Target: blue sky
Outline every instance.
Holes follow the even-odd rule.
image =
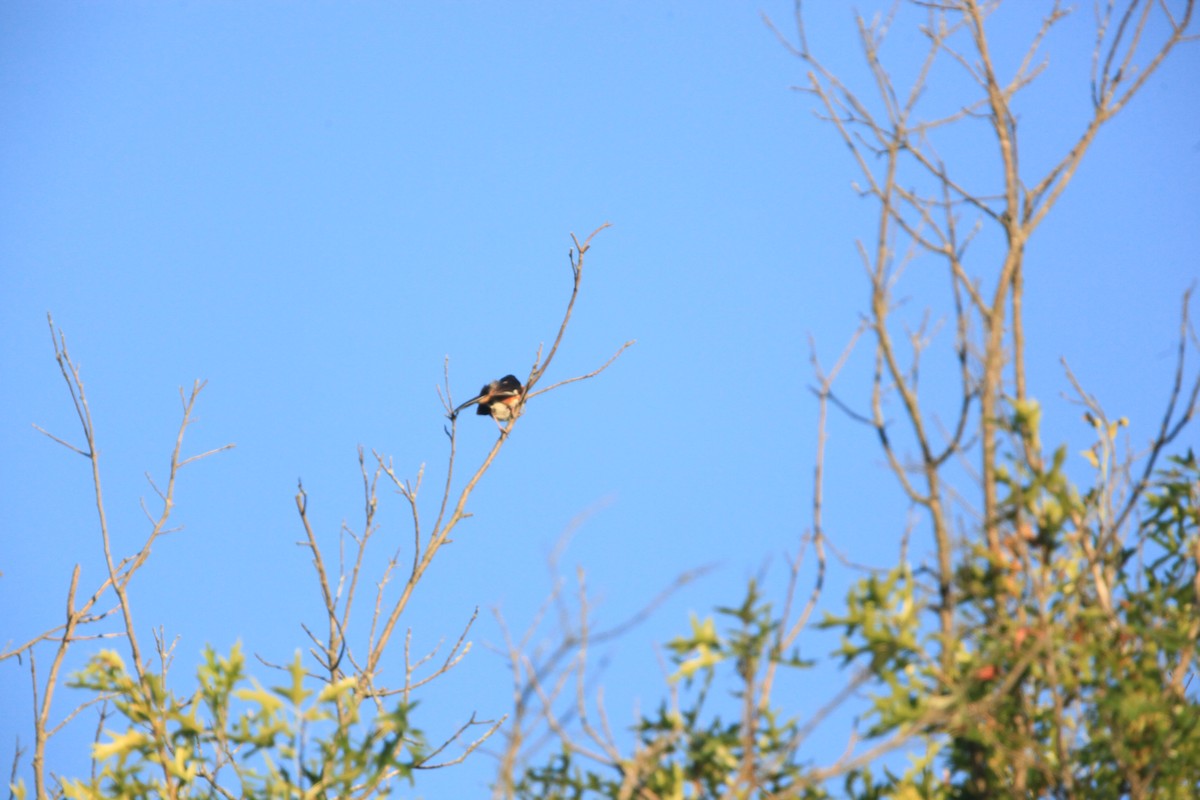
[[[609,715],[621,721],[663,694],[654,644],[685,632],[688,612],[737,602],[747,578],[767,570],[775,589],[807,523],[816,428],[807,336],[829,363],[854,329],[868,294],[853,242],[872,235],[869,204],[853,193],[854,168],[845,148],[792,87],[805,72],[761,21],[763,11],[790,31],[789,3],[523,4],[15,3],[0,8],[0,410],[3,640],[17,641],[58,622],[71,566],[84,564],[84,583],[100,579],[99,547],[86,462],[34,432],[31,423],[76,440],[73,410],[53,360],[45,315],[52,311],[83,371],[99,433],[108,508],[117,550],[130,553],[148,529],[137,502],[150,493],[143,473],[162,479],[180,414],[176,387],[207,378],[188,453],[236,442],[237,449],[188,468],[178,489],[176,521],[187,528],[160,542],[134,591],[140,625],[178,636],[176,671],[190,673],[205,642],[287,660],[317,617],[316,590],[292,500],[300,477],[325,542],[362,520],[356,446],[390,455],[403,475],[428,464],[427,514],[446,453],[437,387],[447,355],[457,398],[507,372],[526,375],[539,343],[552,340],[570,286],[569,239],[611,221],[589,252],[582,296],[550,380],[592,371],[629,338],[639,342],[602,376],[537,399],[470,504],[473,514],[424,583],[406,622],[418,644],[453,638],[476,605],[483,609],[469,660],[424,700],[430,735],[444,734],[473,711],[490,718],[508,710],[503,663],[481,646],[501,638],[486,610],[497,606],[520,628],[550,588],[544,558],[570,520],[593,508],[564,560],[587,568],[602,622],[620,620],[683,571],[707,563],[717,568],[610,650]],[[1087,442],[1077,409],[1063,400],[1062,356],[1114,414],[1132,418],[1135,448],[1151,436],[1168,389],[1181,294],[1200,274],[1200,50],[1182,49],[1100,139],[1029,250],[1027,271],[1031,390],[1045,401],[1050,441]],[[860,562],[884,565],[893,557],[905,514],[868,431],[835,419],[830,444],[829,529],[839,547]],[[1090,12],[1081,11],[1050,39],[1051,68],[1020,110],[1030,172],[1068,144],[1086,112]],[[862,77],[848,12],[823,3],[809,19],[812,43],[852,80]],[[0,741],[28,740],[28,674],[3,664]],[[480,756],[417,787],[430,796],[482,786],[493,764]],[[496,435],[488,421],[469,417],[459,425],[462,464],[479,459]],[[1030,18],[1007,9],[993,21],[999,60],[1009,59]],[[406,540],[408,516],[400,497],[383,497],[384,533]],[[861,392],[870,361],[865,349],[851,364],[843,394]],[[911,65],[914,36],[898,29],[887,55]],[[793,708],[817,708],[832,684],[799,689]],[[64,737],[54,762],[69,771],[81,739]],[[989,145],[958,152],[966,169],[990,163]],[[925,304],[917,272],[911,303]]]

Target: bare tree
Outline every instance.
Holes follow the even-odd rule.
[[[46,747],[50,739],[88,708],[104,701],[103,696],[81,704],[56,721],[51,711],[68,651],[79,641],[121,640],[130,656],[133,671],[139,681],[148,678],[154,661],[141,646],[128,591],[133,579],[149,559],[153,546],[167,533],[174,505],[176,481],[184,467],[234,446],[230,444],[191,456],[183,456],[184,435],[194,420],[194,409],[205,382],[195,381],[189,394],[180,389],[182,418],[170,458],[166,482],[161,489],[147,473],[147,479],[160,504],[156,512],[142,503],[150,527],[144,541],[132,556],[116,557],[108,525],[96,429],[80,369],[68,352],[66,337],[48,317],[55,357],[73,403],[81,429],[82,444],[76,444],[34,425],[40,432],[88,461],[94,492],[98,530],[106,577],[88,593],[79,594],[80,564],[75,564],[66,593],[66,617],[64,623],[46,630],[25,643],[7,648],[0,654],[0,661],[28,659],[35,711],[31,764],[36,798],[48,797]],[[37,654],[44,643],[51,652],[49,668],[44,677],[39,675]],[[161,664],[169,654],[164,639],[156,638],[156,654]],[[112,616],[119,620],[116,626],[103,624]],[[166,754],[160,745],[158,755],[166,763]]]
[[[943,634],[952,633],[955,601],[952,584],[954,538],[943,466],[977,442],[982,506],[978,511],[990,556],[1003,558],[998,469],[1005,396],[1028,403],[1022,309],[1026,245],[1071,181],[1099,130],[1125,108],[1177,46],[1189,39],[1195,3],[1136,2],[1096,4],[1096,42],[1092,62],[1092,112],[1052,167],[1039,176],[1023,174],[1016,108],[1021,95],[1049,65],[1043,48],[1050,33],[1071,13],[1061,2],[1052,3],[1012,75],[998,74],[986,24],[1001,2],[957,2],[904,4],[926,15],[920,30],[926,41],[926,54],[910,86],[896,86],[880,50],[902,4],[872,21],[857,17],[863,53],[876,87],[872,96],[854,92],[826,68],[810,46],[799,2],[794,54],[810,67],[803,90],[817,99],[825,121],[835,127],[861,172],[860,192],[876,201],[874,235],[858,244],[860,257],[872,280],[868,327],[874,338],[875,378],[868,419],[898,480],[912,502],[927,510],[936,549],[940,617]],[[960,381],[960,405],[956,417],[941,427],[924,408],[918,384],[929,333],[924,327],[905,332],[893,320],[896,286],[906,266],[919,257],[942,262],[954,299],[954,354]],[[980,185],[939,155],[938,136],[955,126],[969,126],[973,157],[991,150],[999,164],[1000,185]],[[948,66],[960,70],[977,88],[977,99],[950,114],[929,118],[922,113],[922,101],[933,93],[930,81],[935,71]],[[997,267],[972,268],[967,256],[973,240],[988,227],[1000,231],[1003,243]],[[899,398],[908,435],[916,448],[914,466],[895,448],[896,432],[889,432],[884,403],[891,393]],[[1161,41],[1147,41],[1157,15],[1167,30]],[[1172,433],[1155,449],[1145,471],[1151,473],[1158,451],[1174,437]],[[1035,463],[1040,455],[1031,447],[1024,455]]]
[[[381,662],[391,643],[396,629],[421,579],[457,526],[468,517],[467,506],[471,495],[506,444],[519,416],[511,416],[501,429],[495,442],[461,487],[455,487],[457,459],[457,418],[454,414],[447,361],[444,402],[449,420],[446,474],[431,526],[427,530],[419,501],[424,473],[423,464],[414,481],[397,474],[392,460],[373,451],[371,468],[361,450],[359,454],[365,497],[364,524],[360,533],[343,528],[338,552],[350,549],[349,565],[343,558],[335,581],[307,515],[307,496],[302,487],[295,497],[325,604],[326,625],[322,639],[306,629],[313,643],[310,653],[322,669],[321,679],[332,685],[349,675],[357,681],[359,691],[345,702],[353,704],[369,698],[382,712],[384,699],[397,695],[408,702],[413,691],[454,667],[465,656],[471,619],[445,657],[419,679],[416,671],[432,663],[433,652],[416,659],[409,649],[411,635],[405,637],[404,654],[405,672],[401,684],[388,686],[380,683]],[[402,571],[402,553],[395,551],[376,580],[365,645],[360,655],[349,636],[368,545],[376,530],[377,486],[382,475],[408,505],[412,520],[412,542],[405,575]],[[539,347],[522,390],[522,404],[567,384],[594,377],[609,367],[633,342],[625,342],[607,362],[590,372],[537,389],[563,341],[580,290],[585,257],[595,236],[606,228],[606,224],[581,241],[572,236],[574,246],[569,255],[573,286],[559,327],[548,352]],[[487,723],[485,732],[452,761],[424,761],[419,768],[438,767],[460,762],[498,728],[504,719]],[[385,591],[398,576],[403,581],[397,598],[389,599]],[[480,724],[474,717],[462,726],[455,738]],[[445,742],[433,752],[438,754],[451,742]]]
[[[856,246],[871,292],[862,326],[828,372],[813,355],[819,406],[813,511],[780,611],[752,584],[743,603],[722,609],[728,632],[705,619],[669,645],[676,663],[666,712],[639,719],[636,745],[622,749],[586,724],[589,700],[580,691],[568,715],[544,703],[545,722],[561,741],[564,754],[526,775],[525,798],[562,786],[610,797],[820,797],[840,777],[848,794],[903,796],[1189,797],[1199,779],[1190,742],[1200,725],[1200,706],[1184,692],[1198,655],[1200,472],[1192,455],[1162,461],[1196,412],[1200,378],[1187,368],[1188,344],[1195,341],[1184,297],[1175,378],[1162,420],[1145,446],[1123,456],[1116,440],[1126,421],[1108,419],[1097,401],[1066,372],[1095,436],[1092,485],[1076,487],[1064,472],[1065,449],[1043,443],[1040,407],[1028,388],[1023,307],[1027,247],[1069,185],[1101,129],[1130,104],[1176,48],[1194,38],[1194,0],[1096,2],[1089,111],[1046,170],[1031,175],[1022,156],[1028,140],[1044,131],[1017,126],[1023,94],[1048,69],[1047,42],[1072,12],[1060,2],[1046,3],[1022,53],[998,58],[988,28],[1000,0],[906,0],[871,18],[855,16],[868,82],[863,90],[850,85],[822,60],[798,2],[791,34],[767,22],[806,69],[800,91],[815,100],[818,117],[834,129],[857,166],[856,188],[871,205],[871,231]],[[834,551],[825,520],[825,440],[830,405],[871,429],[912,510],[898,528],[899,560],[891,570],[869,570],[824,625],[843,629],[845,644],[834,654],[857,668],[824,708],[801,723],[776,694],[778,669],[808,666],[790,652],[822,597],[828,554]],[[855,698],[866,724],[831,764],[809,765],[800,750],[823,720]],[[907,269],[941,273],[949,306],[947,335],[929,308],[908,317],[898,298]],[[704,723],[709,692],[723,666],[732,670],[742,711],[736,725]],[[841,397],[835,380],[854,350],[870,349],[873,381],[866,400]],[[914,32],[925,45],[920,63],[898,69],[885,61],[885,41],[898,29]],[[902,747],[914,754],[911,764],[879,778],[881,759]],[[957,392],[923,393],[922,376],[954,376]],[[816,564],[806,602],[798,604],[800,568],[809,552]],[[933,561],[910,560],[909,539],[928,535]],[[949,84],[964,85],[971,95],[941,113]],[[548,699],[559,683],[538,675]],[[680,684],[699,688],[681,699]]]
[[[80,566],[75,566],[66,594],[66,620],[26,642],[4,649],[0,660],[28,661],[35,711],[30,769],[35,797],[241,796],[245,795],[371,797],[417,771],[458,764],[498,729],[504,719],[482,721],[471,715],[446,741],[430,747],[408,718],[419,689],[454,668],[467,655],[472,617],[444,655],[412,653],[411,632],[402,639],[404,669],[396,676],[382,666],[423,576],[459,524],[469,516],[469,500],[519,423],[517,413],[509,418],[490,449],[460,486],[457,471],[457,418],[448,413],[446,479],[431,509],[420,498],[424,467],[413,481],[399,477],[390,458],[358,451],[364,491],[364,523],[360,532],[343,525],[333,554],[308,517],[308,495],[301,485],[295,499],[325,613],[321,632],[304,624],[312,665],[262,663],[280,670],[284,681],[267,692],[249,677],[240,647],[223,657],[210,649],[197,671],[198,688],[192,696],[176,696],[167,682],[173,647],[156,631],[153,656],[143,645],[128,588],[161,538],[169,532],[177,479],[185,467],[234,445],[187,456],[182,445],[204,383],[196,381],[190,393],[180,393],[184,411],[163,487],[148,478],[159,503],[157,512],[145,507],[150,531],[133,556],[117,555],[109,534],[96,430],[80,370],[67,351],[65,336],[50,323],[55,355],[79,418],[83,440],[81,445],[42,430],[47,436],[89,460],[106,578],[91,590],[80,590]],[[633,342],[624,343],[608,361],[591,372],[542,386],[566,333],[581,286],[585,256],[604,225],[582,241],[574,237],[568,257],[572,279],[570,297],[549,350],[538,348],[520,396],[522,408],[539,395],[604,372]],[[53,776],[46,761],[47,742],[69,725],[83,725],[90,710],[98,711],[92,775],[86,782]],[[410,552],[401,548],[380,560],[375,545],[381,476],[404,499],[413,526]],[[114,650],[91,650],[87,667],[70,678],[70,684],[93,692],[93,698],[56,715],[53,707],[68,652],[85,642],[122,641],[129,663]],[[19,766],[25,751],[18,746],[13,765],[13,793],[24,795]],[[49,670],[39,671],[39,653],[50,651]],[[452,408],[447,362],[445,396],[447,413]],[[120,721],[127,727],[105,737],[102,732]]]

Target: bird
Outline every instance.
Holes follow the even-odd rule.
[[[453,421],[464,408],[478,403],[477,414],[490,416],[498,422],[505,422],[519,415],[524,393],[521,383],[514,375],[510,374],[484,385],[477,396],[454,409],[450,416]]]

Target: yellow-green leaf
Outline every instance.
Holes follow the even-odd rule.
[[[323,703],[328,702],[344,694],[356,686],[357,680],[352,676],[348,676],[336,682],[327,685],[320,693],[318,697],[318,702]]]
[[[131,730],[123,734],[114,734],[108,731],[111,741],[106,743],[97,743],[93,745],[93,757],[99,761],[105,760],[114,756],[124,755],[145,745],[150,740],[147,735],[139,731]]]

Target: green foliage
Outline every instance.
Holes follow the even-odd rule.
[[[1035,455],[1036,425],[1012,425],[1019,451],[1035,454],[1029,461],[1014,460],[999,478],[1009,491],[1001,506],[1007,530],[1004,559],[993,558],[982,545],[968,545],[958,572],[963,628],[955,673],[944,681],[954,710],[938,728],[952,738],[947,758],[954,797],[996,796],[1017,789],[1029,795],[1192,797],[1200,779],[1200,704],[1185,690],[1200,653],[1200,585],[1195,564],[1200,540],[1197,512],[1200,477],[1193,454],[1171,459],[1172,467],[1157,474],[1141,504],[1146,518],[1133,531],[1114,527],[1121,515],[1109,506],[1111,473],[1101,459],[1088,459],[1096,469],[1096,484],[1082,493],[1064,475],[1065,447],[1046,460]],[[1101,440],[1093,453],[1109,450],[1120,424],[1096,426]]]
[[[867,575],[849,590],[841,611],[827,614],[822,624],[843,634],[833,656],[860,669],[869,699],[863,744],[881,756],[846,760],[841,769],[816,769],[801,754],[804,726],[764,686],[768,666],[808,667],[812,663],[778,653],[779,633],[786,625],[752,582],[740,606],[718,608],[716,618],[692,618],[690,633],[667,644],[676,668],[669,681],[689,691],[681,705],[663,704],[637,722],[633,753],[602,766],[567,745],[544,766],[527,770],[516,795],[527,798],[831,797],[834,777],[842,775],[838,796],[861,798],[978,798],[999,796],[1117,798],[1133,796],[1191,798],[1200,782],[1200,702],[1189,688],[1200,654],[1200,467],[1193,452],[1175,458],[1152,479],[1141,498],[1142,522],[1116,529],[1109,470],[1097,459],[1096,483],[1083,492],[1066,476],[1066,448],[1040,454],[1036,403],[1005,421],[1014,451],[999,474],[1004,551],[998,559],[982,542],[967,540],[960,545],[954,585],[956,626],[949,639],[938,632],[931,593],[904,562],[884,573]],[[717,686],[739,701],[741,712],[730,717],[708,700]],[[881,755],[904,747],[907,767]],[[1096,428],[1110,446],[1120,425]]]
[[[207,649],[197,673],[198,687],[190,697],[180,697],[166,687],[164,676],[146,672],[139,678],[130,674],[117,652],[104,651],[93,657],[85,669],[73,677],[72,685],[96,692],[115,708],[125,728],[105,731],[105,740],[94,745],[93,758],[102,768],[91,781],[70,780],[63,782],[63,797],[85,800],[176,797],[345,798],[387,795],[396,779],[411,780],[425,750],[422,734],[407,721],[411,706],[400,704],[390,711],[378,709],[368,717],[361,712],[362,697],[356,681],[350,677],[312,689],[298,653],[287,671],[289,681],[266,689],[247,675],[241,647],[235,646],[227,658]]]
[[[756,785],[765,797],[783,791],[799,791],[798,797],[817,797],[797,782],[803,772],[793,757],[801,735],[797,721],[760,702],[762,686],[774,668],[804,669],[813,665],[795,653],[782,654],[778,634],[783,621],[759,592],[756,582],[751,582],[741,605],[716,609],[717,616],[728,624],[722,630],[714,618],[692,619],[690,634],[670,641],[667,646],[676,669],[669,681],[684,688],[686,699],[680,704],[662,703],[653,714],[642,717],[635,726],[636,740],[633,753],[600,770],[567,747],[552,757],[547,765],[528,769],[517,786],[517,798],[566,798],[639,797],[670,798],[718,797],[738,787]],[[724,686],[737,702],[732,706],[713,701],[713,691]]]

